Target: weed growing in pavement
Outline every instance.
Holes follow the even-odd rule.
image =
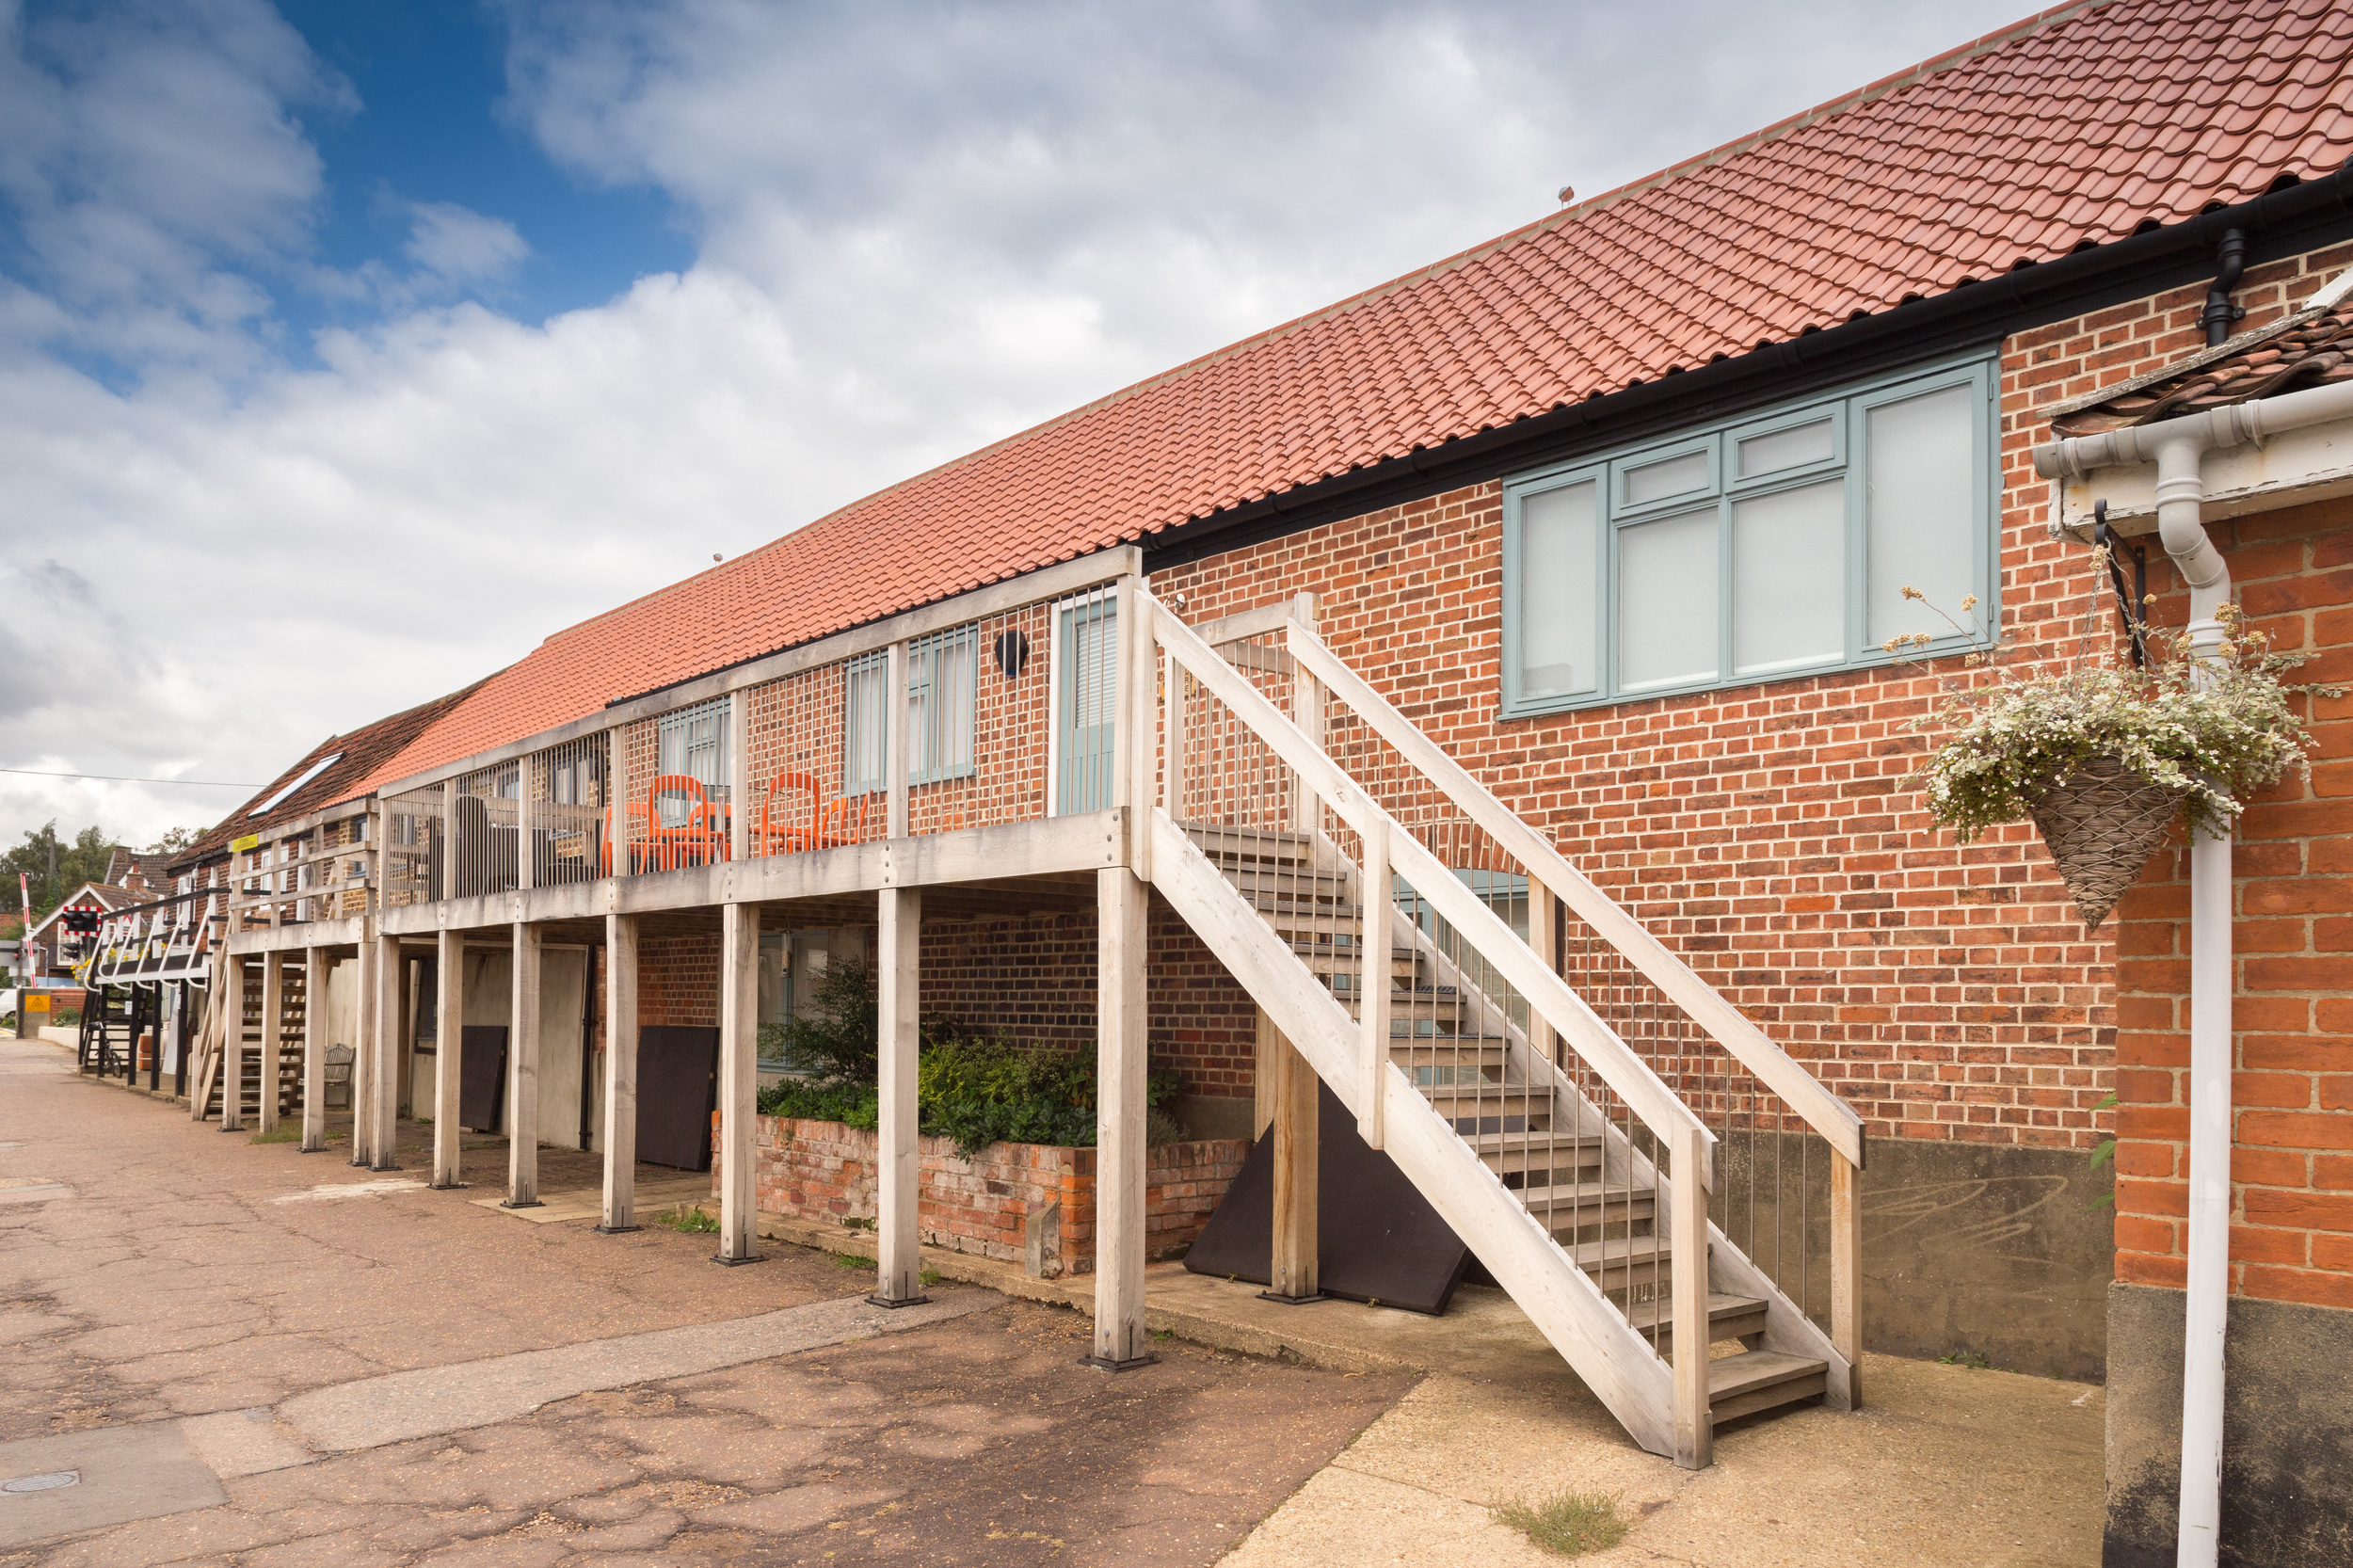
[[[657,1216],[652,1223],[685,1233],[714,1234],[721,1228],[717,1219],[696,1208],[682,1206],[664,1215]]]
[[[257,1132],[251,1136],[250,1143],[257,1144],[279,1144],[299,1141],[301,1134],[299,1125],[290,1126],[281,1124],[278,1128],[265,1132]]]
[[[1938,1357],[1938,1364],[1974,1369],[1990,1369],[1990,1362],[1987,1356],[1981,1352],[1963,1351],[1956,1351]]]
[[[847,1270],[870,1270],[877,1267],[875,1260],[849,1253],[833,1254],[836,1266]]]
[[[919,1284],[927,1288],[939,1283],[942,1276],[937,1269],[928,1267],[919,1270]]]
[[[1614,1495],[1564,1491],[1541,1498],[1513,1497],[1492,1507],[1490,1515],[1497,1522],[1524,1532],[1535,1545],[1561,1556],[1576,1556],[1614,1546],[1624,1536],[1630,1523],[1620,1512],[1620,1499]]]

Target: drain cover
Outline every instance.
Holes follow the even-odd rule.
[[[12,1494],[33,1493],[77,1485],[81,1479],[77,1470],[24,1476],[0,1482],[0,1493]]]

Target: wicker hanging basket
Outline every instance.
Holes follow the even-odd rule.
[[[2089,932],[2098,928],[2161,843],[2188,792],[2186,787],[2169,787],[2153,781],[2110,756],[2092,759],[2035,799],[2028,809]]]

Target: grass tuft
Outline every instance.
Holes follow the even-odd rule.
[[[833,1254],[833,1261],[837,1267],[847,1270],[872,1270],[878,1266],[875,1260],[851,1253]]]
[[[682,1205],[666,1214],[655,1217],[652,1223],[684,1233],[715,1234],[720,1228],[718,1220],[697,1208]]]
[[[1629,1523],[1621,1513],[1619,1498],[1613,1495],[1564,1491],[1543,1498],[1515,1497],[1497,1503],[1490,1511],[1495,1521],[1524,1532],[1536,1546],[1561,1556],[1574,1556],[1609,1548],[1623,1539]]]
[[[301,1131],[299,1125],[287,1125],[281,1123],[280,1127],[268,1132],[257,1132],[251,1136],[250,1143],[257,1144],[271,1144],[300,1141]]]

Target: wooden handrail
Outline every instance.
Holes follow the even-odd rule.
[[[1313,630],[1292,621],[1286,635],[1290,652],[1368,725],[1436,785],[1482,829],[1527,869],[1532,880],[1557,895],[1582,920],[1858,1169],[1864,1164],[1865,1143],[1860,1116],[1653,936],[1637,919],[1589,879],[1335,654]]]
[[[1148,594],[1139,594],[1139,602],[1150,606],[1156,637],[1169,654],[1256,732],[1337,814],[1361,834],[1385,831],[1394,867],[1575,1048],[1653,1132],[1665,1139],[1694,1130],[1712,1147],[1716,1137],[1639,1056],[1479,898],[1220,655]],[[1337,1083],[1345,1099],[1355,1097]]]

